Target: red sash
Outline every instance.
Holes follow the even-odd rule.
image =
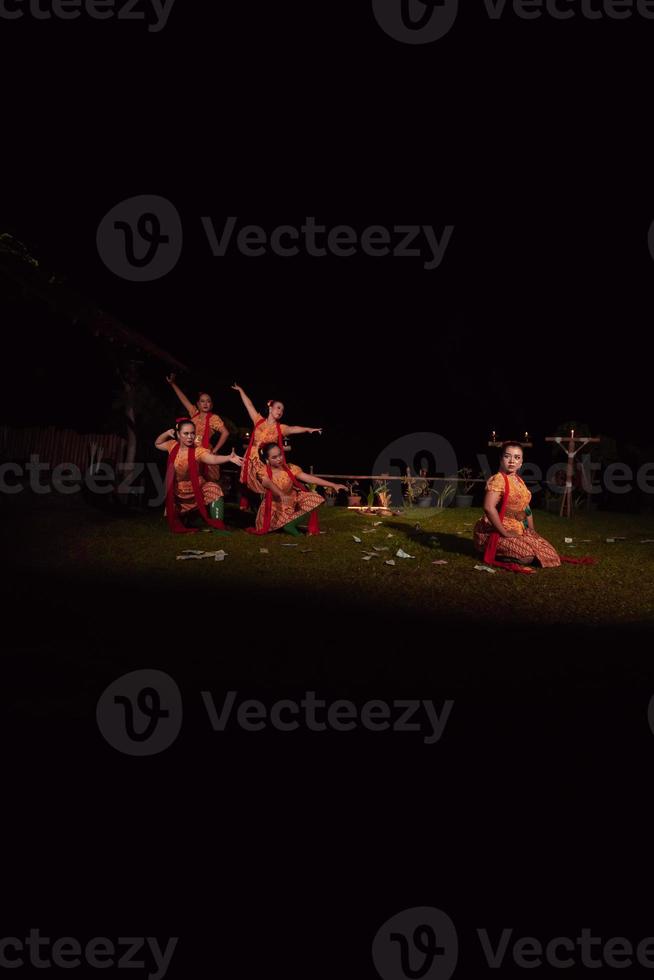
[[[489,536],[483,558],[484,563],[508,571],[531,574],[532,570],[526,566],[510,562],[497,562],[496,553],[500,537],[498,532],[492,531]],[[508,476],[502,472],[505,486],[505,490],[500,507],[499,516],[501,523],[507,508],[510,489]],[[597,559],[589,557],[576,558],[559,555],[561,562],[576,564],[595,564]],[[519,476],[517,477],[524,483]]]
[[[193,533],[196,529],[186,528],[182,523],[176,510],[174,497],[175,479],[174,464],[180,449],[179,442],[169,454],[166,476],[166,515],[170,529],[173,533]],[[209,526],[222,530],[226,529],[223,521],[210,518],[207,511],[202,494],[196,457],[195,446],[188,448],[188,460],[189,474],[197,507],[203,519]]]
[[[210,449],[210,439],[213,430],[211,428],[210,422],[211,418],[215,413],[209,411],[206,415],[206,422],[202,437],[201,443],[203,448]],[[201,475],[206,479],[209,479],[207,464],[201,463],[200,468]],[[201,414],[199,410],[192,416],[192,420],[196,418]]]
[[[241,483],[247,484],[247,476],[249,467],[249,463],[253,449],[256,429],[261,425],[265,424],[266,420],[262,417],[255,425],[253,429],[248,447],[245,455],[240,478]],[[277,441],[282,455],[284,466],[286,466],[286,462],[283,445],[283,439],[280,422],[275,422],[277,429]]]
[[[264,507],[263,526],[261,530],[255,528],[247,528],[248,533],[260,535],[269,533],[271,521],[273,492],[267,488],[264,497]],[[283,462],[283,468],[290,478],[295,488],[300,491],[304,489],[285,462]],[[268,479],[272,481],[272,469],[269,463],[266,468]]]

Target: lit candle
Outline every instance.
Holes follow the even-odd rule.
[[[491,441],[494,442],[496,441],[496,434],[495,430],[493,430],[491,436]]]
[[[524,441],[527,442],[529,437],[528,438],[528,433],[529,432],[525,431],[524,436]]]
[[[574,429],[571,429],[571,431],[570,438],[574,438]]]

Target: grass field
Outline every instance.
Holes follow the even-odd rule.
[[[561,554],[594,556],[599,560],[596,566],[565,565],[528,576],[474,570],[478,561],[471,544],[472,525],[480,515],[480,510],[409,509],[397,517],[375,517],[337,508],[320,508],[321,536],[296,539],[280,532],[259,538],[242,531],[253,518],[228,508],[226,521],[238,529],[228,536],[205,532],[183,536],[171,535],[160,513],[136,513],[118,518],[92,509],[79,496],[71,498],[20,499],[10,504],[9,539],[16,568],[54,583],[83,581],[104,588],[117,585],[127,588],[216,591],[228,584],[231,589],[255,590],[258,595],[300,592],[355,607],[395,608],[443,619],[474,621],[489,624],[518,623],[599,625],[654,622],[654,543],[641,543],[654,535],[653,517],[596,513],[563,521],[558,516],[536,512],[536,529],[551,541]],[[175,558],[184,548],[225,549],[226,560],[179,561]],[[414,557],[407,559],[395,557],[399,547]],[[377,547],[379,557],[362,560]],[[573,546],[564,543],[564,537],[573,537]],[[608,544],[607,537],[626,538]]]

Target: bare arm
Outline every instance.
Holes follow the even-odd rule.
[[[290,435],[312,433],[317,433],[322,434],[322,428],[314,428],[299,426],[285,426],[286,433]]]
[[[485,495],[483,507],[486,516],[493,527],[502,537],[513,537],[517,536],[517,532],[507,531],[500,519],[497,509],[497,505],[501,498],[501,494],[493,491],[487,491]]]
[[[170,374],[165,378],[175,392],[179,399],[186,409],[187,412],[190,418],[197,410],[196,406],[193,405],[175,382],[175,374]]]
[[[220,437],[214,446],[212,450],[214,453],[218,452],[225,443],[229,437],[229,432],[225,426],[220,434]]]
[[[253,424],[257,422],[259,415],[250,399],[243,390],[242,387],[235,383],[232,387],[233,389],[238,391],[241,397],[243,403],[248,413]]]
[[[233,451],[228,455],[219,455],[212,453],[203,454],[201,460],[202,463],[206,463],[212,465],[221,465],[229,462],[233,462],[237,465],[241,466],[243,462],[242,458],[239,456]]]
[[[268,490],[272,491],[273,496],[275,496],[279,500],[284,500],[284,495],[274,482],[267,477],[262,477],[261,480],[262,485]]]
[[[169,441],[175,438],[175,429],[168,429],[161,433],[154,442],[155,448],[159,449],[164,450],[164,443]]]
[[[337,484],[332,482],[315,476],[311,474],[308,474],[301,472],[296,474],[296,478],[306,483],[321,486],[329,487],[337,491],[342,490],[347,492],[347,487],[342,484]]]

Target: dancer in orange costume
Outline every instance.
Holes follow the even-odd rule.
[[[196,432],[195,445],[217,453],[228,439],[229,433],[221,417],[213,411],[213,400],[207,392],[199,392],[197,401],[194,406],[177,384],[175,374],[171,374],[165,378],[175,392],[188,413],[188,417],[194,422]],[[203,464],[202,473],[205,478],[218,484],[220,477],[220,471],[218,465]],[[220,435],[212,448],[211,440],[216,432]]]
[[[484,517],[477,522],[473,531],[475,548],[484,555],[484,563],[511,571],[527,573],[534,572],[533,568],[525,567],[537,563],[546,568],[559,566],[562,561],[577,564],[593,564],[595,559],[560,556],[549,542],[535,531],[533,516],[530,506],[531,494],[518,472],[523,463],[523,450],[519,443],[506,442],[502,447],[500,458],[500,470],[487,481],[484,502]],[[503,563],[496,559],[507,559]]]
[[[310,514],[308,534],[319,534],[317,522],[317,508],[324,504],[324,498],[315,492],[306,490],[300,482],[332,488],[336,491],[347,491],[346,487],[303,472],[299,466],[286,464],[283,454],[276,442],[268,442],[261,447],[259,453],[261,472],[258,478],[264,490],[264,498],[257,513],[255,528],[249,529],[251,533],[265,534],[282,528],[289,533],[298,535],[297,522],[306,515]]]
[[[284,412],[284,404],[280,400],[272,399],[267,402],[268,414],[266,418],[257,411],[242,387],[235,383],[232,388],[238,392],[251,420],[253,427],[241,474],[241,483],[257,493],[263,493],[263,486],[260,478],[263,467],[258,452],[261,446],[267,443],[274,442],[279,446],[283,460],[286,462],[284,454],[283,443],[284,436],[308,433],[322,433],[322,428],[315,428],[300,426],[290,426],[280,422]],[[246,509],[248,505],[246,497],[242,502],[242,507]]]
[[[211,453],[203,447],[195,447],[196,433],[193,421],[183,416],[177,420],[175,427],[162,432],[155,442],[155,448],[169,453],[166,480],[166,516],[171,530],[176,533],[187,533],[192,530],[181,523],[180,516],[197,509],[207,524],[217,530],[226,530],[223,520],[224,514],[224,502],[222,489],[217,483],[207,480],[200,472],[200,467],[203,463],[213,465],[230,462],[241,465],[243,460],[234,452],[226,456],[219,456]]]

